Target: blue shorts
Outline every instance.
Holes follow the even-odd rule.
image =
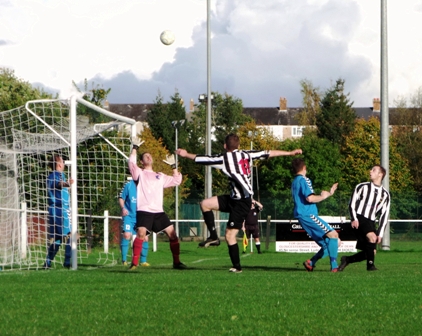
[[[54,207],[49,206],[48,210],[49,234],[49,238],[56,240],[62,239],[63,236],[67,236],[71,231],[71,221],[70,208]]]
[[[305,216],[300,216],[297,218],[302,227],[307,233],[318,245],[323,246],[324,242],[325,235],[329,232],[335,230],[331,226],[318,216],[312,215]]]
[[[124,218],[123,216],[122,227],[122,232],[128,232],[132,234],[132,235],[136,235],[136,229],[135,231],[136,222],[136,218],[134,219],[127,218],[129,219],[127,219],[125,218],[129,216],[125,216]]]

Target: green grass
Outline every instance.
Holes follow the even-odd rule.
[[[97,264],[98,253],[94,252],[76,272],[59,267],[48,271],[0,271],[0,335],[235,335],[422,335],[422,279],[421,270],[422,244],[418,242],[391,242],[391,251],[378,251],[376,261],[379,272],[367,272],[365,263],[349,265],[343,273],[330,273],[328,259],[321,260],[313,273],[305,272],[301,263],[312,254],[291,254],[265,251],[261,254],[241,254],[243,274],[229,274],[230,263],[226,244],[206,249],[197,248],[197,242],[181,242],[181,259],[190,268],[186,270],[173,270],[168,243],[159,243],[157,252],[149,254],[150,268],[141,268],[131,272],[121,265],[109,266]]]

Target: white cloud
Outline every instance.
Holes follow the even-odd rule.
[[[166,99],[178,89],[186,102],[206,90],[206,0],[200,0],[88,0],[64,0],[10,0],[0,2],[0,66],[12,67],[19,78],[60,90],[64,96],[69,94],[72,80],[81,82],[86,78],[111,89],[110,102],[147,103],[154,101],[159,89]],[[226,92],[241,98],[246,106],[277,106],[279,96],[287,97],[289,106],[299,106],[301,102],[299,81],[306,78],[324,90],[340,77],[346,79],[346,89],[357,106],[370,106],[372,98],[380,96],[380,2],[352,0],[268,0],[264,1],[244,0],[211,0],[212,8],[211,24],[213,36],[211,47],[212,63],[212,90]],[[389,0],[388,5],[389,88],[391,102],[399,95],[409,95],[421,86],[422,65],[420,61],[422,50],[422,0]],[[176,33],[176,42],[168,47],[160,44],[159,35],[166,28]]]

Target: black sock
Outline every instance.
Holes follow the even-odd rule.
[[[241,270],[240,260],[238,244],[236,242],[236,244],[228,246],[229,252],[229,254],[233,267],[239,270]]]
[[[361,251],[351,256],[348,256],[346,260],[347,260],[348,263],[362,262],[360,261],[366,260],[366,253],[365,251]]]
[[[369,241],[366,245],[367,266],[367,270],[368,269],[372,267],[375,266],[374,263],[375,255],[376,243],[369,243]]]
[[[214,214],[213,211],[206,211],[208,212],[203,212],[203,217],[208,230],[209,230],[210,234],[210,238],[214,239],[214,240],[218,239],[218,237],[215,226]]]
[[[255,244],[257,249],[258,253],[260,252],[260,243],[257,243]]]

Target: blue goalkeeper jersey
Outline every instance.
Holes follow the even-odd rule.
[[[55,207],[60,207],[64,209],[70,209],[70,204],[69,187],[61,187],[60,182],[67,182],[66,176],[63,172],[53,171],[48,175],[47,179],[48,201],[48,205]]]
[[[124,185],[120,193],[120,194],[119,198],[123,199],[125,208],[129,211],[128,215],[123,217],[123,222],[126,223],[136,223],[137,201],[137,187],[134,181],[130,180]]]
[[[317,207],[315,203],[311,203],[306,200],[306,198],[314,193],[311,180],[305,176],[301,175],[296,175],[292,183],[291,189],[292,195],[294,202],[294,217],[298,218],[301,216],[313,215],[318,216],[318,211]]]

